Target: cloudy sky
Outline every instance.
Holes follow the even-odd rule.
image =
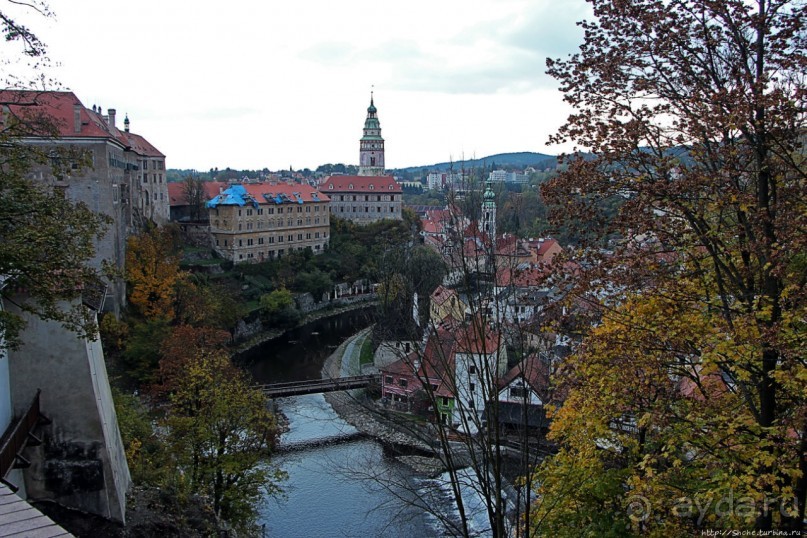
[[[518,151],[557,153],[564,148],[546,146],[547,138],[568,114],[554,80],[544,74],[546,57],[564,56],[577,50],[583,34],[574,23],[589,15],[584,0],[408,0],[404,1],[324,0],[267,1],[147,0],[50,0],[54,21],[28,20],[48,45],[52,59],[60,63],[54,75],[86,104],[117,108],[119,121],[128,113],[133,131],[145,136],[164,153],[171,168],[313,168],[327,162],[358,163],[358,144],[372,88],[387,148],[387,167],[394,168]]]

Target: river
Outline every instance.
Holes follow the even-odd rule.
[[[272,463],[288,474],[288,480],[282,483],[283,497],[266,499],[261,509],[259,523],[264,526],[265,536],[282,538],[375,537],[405,538],[454,535],[445,531],[444,523],[411,502],[415,495],[443,518],[456,525],[456,507],[445,482],[415,475],[410,468],[402,464],[377,441],[361,436],[354,427],[340,418],[321,394],[277,399],[278,408],[288,420],[289,429],[282,436]],[[258,383],[319,379],[324,362],[339,344],[372,323],[372,309],[361,309],[314,321],[266,343],[240,356]],[[473,524],[479,536],[487,535],[483,506],[477,506]],[[467,493],[466,505],[473,504],[478,495]]]
[[[377,536],[402,537],[437,535],[423,514],[399,501],[398,497],[407,497],[409,488],[417,487],[417,480],[408,468],[398,462],[376,441],[359,436],[357,430],[336,415],[322,394],[279,399],[278,408],[289,420],[289,429],[281,438],[278,452],[273,458],[273,464],[288,473],[288,480],[283,483],[284,497],[265,500],[259,523],[265,525],[266,536],[287,538],[300,537],[312,538],[336,536],[373,537]],[[342,341],[372,323],[372,309],[362,309],[318,320],[293,330],[242,355],[257,382],[264,383],[320,378],[324,361]],[[400,487],[383,487],[393,483],[399,483]]]

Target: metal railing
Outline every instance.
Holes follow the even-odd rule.
[[[30,440],[39,441],[33,434],[34,428],[43,421],[44,417],[40,411],[40,390],[37,390],[32,402],[26,412],[10,426],[0,439],[0,480],[5,478],[10,471],[16,467],[25,466],[26,460],[20,455],[20,451],[28,444]]]

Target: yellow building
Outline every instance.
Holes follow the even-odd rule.
[[[464,321],[466,306],[455,290],[440,285],[430,296],[430,319],[432,323],[438,324],[447,317],[451,317],[454,321]]]
[[[214,249],[224,258],[236,263],[264,261],[309,248],[316,254],[326,249],[329,241],[329,198],[308,185],[281,183],[257,183],[231,186],[207,202],[210,222],[210,231]]]

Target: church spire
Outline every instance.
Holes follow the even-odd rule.
[[[364,126],[362,138],[360,140],[360,150],[359,175],[368,176],[379,176],[384,175],[385,170],[384,153],[384,140],[381,136],[381,130],[380,123],[377,117],[377,110],[374,104],[374,96],[372,90],[371,95],[370,105],[367,110],[367,115]]]
[[[481,214],[482,218],[482,230],[488,234],[492,245],[495,241],[496,237],[496,209],[495,194],[492,188],[492,183],[489,178],[486,182],[486,188],[483,195],[482,210]]]

